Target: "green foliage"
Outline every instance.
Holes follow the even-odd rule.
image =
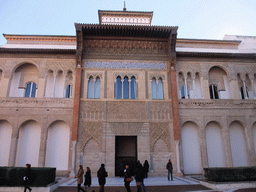
[[[256,181],[256,167],[232,167],[226,168],[223,167],[219,168],[204,168],[204,175],[207,181],[223,182],[242,181]]]
[[[24,167],[0,167],[0,186],[22,186],[24,185],[23,178],[25,174],[26,168]],[[31,186],[43,187],[49,185],[47,184],[53,183],[55,182],[56,172],[56,168],[41,168],[37,167],[35,168],[31,168]]]

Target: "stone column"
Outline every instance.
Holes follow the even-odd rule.
[[[224,140],[224,146],[226,157],[225,155],[226,165],[228,167],[232,167],[233,165],[232,159],[232,155],[230,141],[229,129],[227,120],[226,119],[227,117],[225,116],[223,117],[222,118],[223,125],[222,129],[222,133]]]
[[[254,99],[254,90],[255,92],[254,87],[254,78],[251,78],[251,86],[252,94],[252,98],[250,99]]]
[[[1,85],[0,97],[7,97],[8,95],[9,90],[7,89],[10,89],[9,85],[10,81],[9,77],[5,77],[4,74],[2,74]]]
[[[15,166],[16,162],[17,147],[18,145],[18,134],[12,134],[11,143],[9,157],[8,166]]]
[[[185,99],[188,99],[188,90],[187,81],[187,77],[184,77],[185,85],[184,89],[185,87]]]
[[[248,99],[247,88],[246,87],[245,80],[243,80],[243,90],[245,99]]]
[[[193,89],[194,97],[192,98],[199,98],[195,96],[198,94],[196,92],[195,79],[195,77],[192,77]],[[191,99],[191,96],[190,97]]]
[[[76,155],[76,147],[77,141],[72,141],[72,149],[71,149],[73,153],[72,154],[72,169],[70,173],[69,177],[74,178],[75,174],[76,164],[76,157],[75,159]]]
[[[181,172],[180,163],[180,145],[179,147],[180,141],[178,140],[175,141],[176,155],[177,169],[177,174],[178,176],[182,176],[184,174]]]
[[[38,166],[40,167],[44,167],[45,165],[46,153],[47,137],[47,130],[46,123],[43,124],[41,130],[42,128],[41,134],[42,132],[41,137],[40,146],[39,155],[39,159]]]

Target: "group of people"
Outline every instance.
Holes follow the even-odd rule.
[[[137,192],[141,192],[142,190],[146,192],[145,186],[143,180],[148,177],[149,165],[147,160],[145,160],[144,165],[142,165],[138,160],[135,172],[135,177],[137,188]],[[77,175],[74,177],[77,178],[78,190],[78,192],[81,190],[84,192],[87,192],[80,186],[83,182],[83,176],[85,177],[84,186],[90,188],[91,184],[91,171],[89,167],[86,167],[86,171],[84,176],[84,170],[82,165],[79,165],[79,169]],[[106,183],[106,177],[108,177],[108,174],[105,169],[105,165],[101,163],[101,166],[98,171],[97,174],[98,180],[100,187],[100,192],[104,192],[104,186]],[[124,184],[127,191],[127,192],[131,192],[130,185],[130,184],[133,180],[131,170],[128,164],[125,165],[124,174]],[[29,191],[33,190],[29,187],[31,179],[31,166],[30,164],[26,164],[26,170],[23,179],[25,187],[24,192],[28,189]],[[173,180],[173,173],[172,175],[173,168],[171,160],[169,158],[169,161],[166,166],[166,168],[168,171],[168,180],[170,180],[170,174],[171,176],[171,180]],[[91,191],[94,192],[94,190]]]

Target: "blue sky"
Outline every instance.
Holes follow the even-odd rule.
[[[178,38],[205,39],[222,39],[225,34],[236,35],[256,36],[256,0],[157,0],[145,0],[141,1],[137,0],[125,0],[127,11],[154,11],[152,25],[169,26],[178,26]],[[6,41],[2,34],[48,35],[75,35],[75,30],[74,23],[98,23],[98,10],[122,10],[124,5],[124,0],[0,0],[0,45],[4,45]]]

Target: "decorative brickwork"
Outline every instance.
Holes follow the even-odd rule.
[[[139,135],[141,129],[143,125],[143,123],[110,123],[111,129],[115,136],[116,135]]]

